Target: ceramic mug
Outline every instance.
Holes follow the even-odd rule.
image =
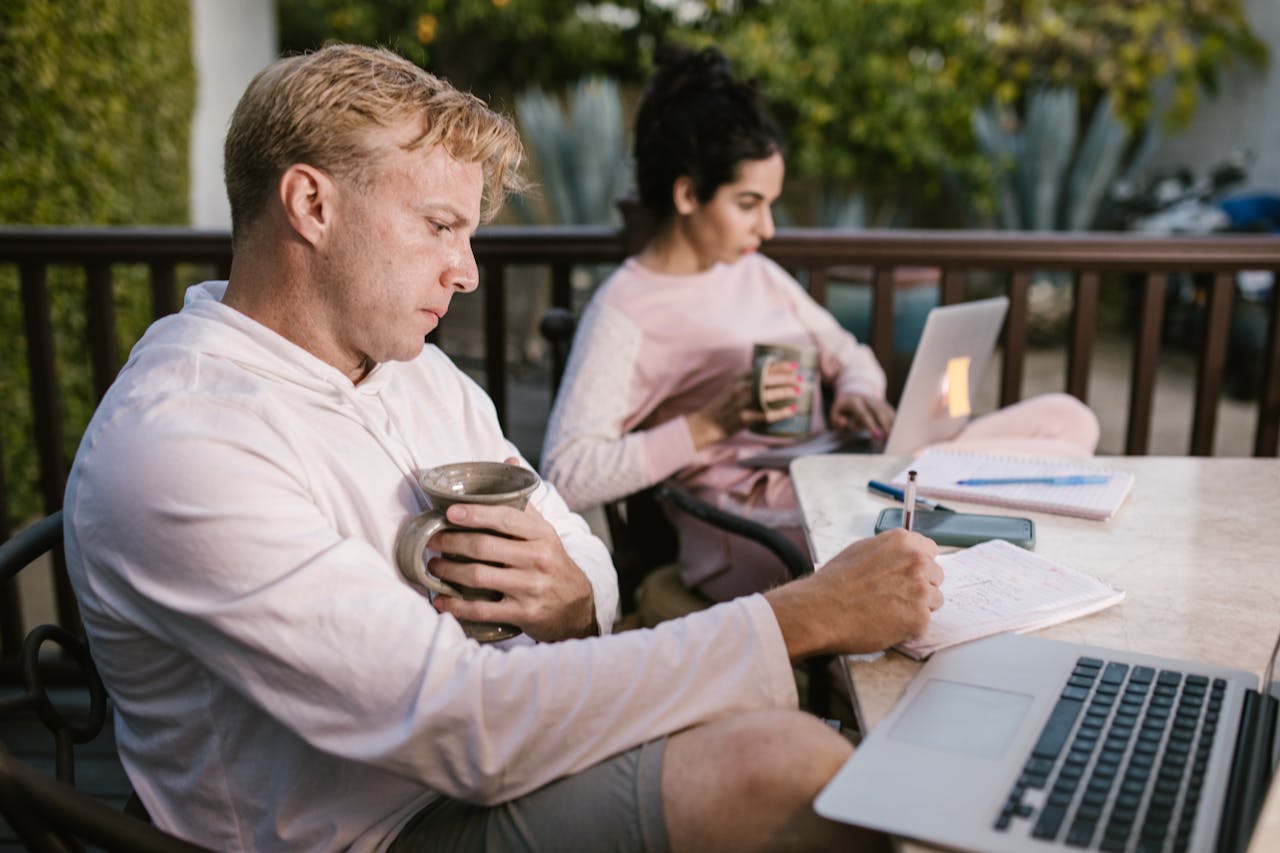
[[[397,565],[402,575],[414,585],[441,595],[451,595],[470,600],[481,599],[498,600],[500,593],[446,582],[429,574],[426,565],[426,543],[442,529],[474,530],[449,521],[444,515],[448,507],[458,503],[511,506],[522,511],[540,481],[535,473],[520,466],[502,462],[470,461],[438,466],[419,474],[419,483],[430,500],[431,508],[412,518],[400,532],[396,548]],[[465,634],[481,642],[493,642],[520,634],[520,629],[510,625],[463,621]]]
[[[752,360],[753,378],[753,402],[757,409],[797,407],[793,415],[771,422],[763,422],[752,425],[752,431],[773,436],[804,436],[810,434],[817,381],[817,350],[814,346],[768,343],[756,343],[753,348]],[[798,365],[797,371],[800,381],[800,390],[798,396],[785,398],[766,406],[764,399],[765,378],[770,366],[776,362],[792,362]]]

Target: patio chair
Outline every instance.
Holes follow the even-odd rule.
[[[621,627],[652,627],[655,623],[709,607],[714,603],[681,583],[676,559],[677,533],[666,512],[683,512],[713,526],[761,544],[779,558],[793,579],[813,572],[813,564],[789,539],[767,526],[709,504],[669,480],[604,505],[604,511],[612,545],[613,558],[618,574],[623,620]],[[557,393],[576,325],[576,317],[566,309],[552,307],[542,319],[539,329],[548,342],[552,361],[552,391]],[[831,707],[830,655],[808,660],[797,672],[805,697],[805,708],[817,716],[827,716]]]
[[[19,655],[25,691],[0,698],[0,714],[33,713],[54,738],[54,777],[20,761],[0,745],[0,811],[27,850],[66,853],[92,848],[123,853],[194,853],[205,849],[184,841],[153,827],[137,795],[132,795],[122,812],[75,788],[75,746],[94,740],[101,732],[107,719],[107,694],[84,639],[57,625],[41,625],[28,631]],[[60,646],[74,663],[90,701],[86,718],[70,721],[54,704],[47,689],[39,650],[48,641]],[[58,510],[0,545],[0,582],[7,583],[43,555],[62,545],[62,513]]]

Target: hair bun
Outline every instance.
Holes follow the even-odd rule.
[[[711,46],[696,50],[683,45],[668,43],[659,48],[655,56],[657,68],[652,85],[653,91],[666,99],[673,99],[689,93],[722,90],[740,85],[733,77],[728,58],[717,48]]]

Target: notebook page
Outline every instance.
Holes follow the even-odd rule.
[[[925,634],[895,648],[919,661],[939,649],[1002,632],[1033,630],[1086,615],[1122,601],[1124,593],[1094,577],[1047,560],[1002,540],[994,540],[937,558],[946,575],[941,587],[945,605],[933,614]]]
[[[918,494],[933,498],[948,498],[990,505],[1053,513],[1100,520],[1110,518],[1123,503],[1133,484],[1133,473],[1098,465],[1096,460],[1074,460],[1005,456],[949,450],[925,450],[893,478],[893,484],[905,484],[907,470],[916,469]],[[1076,475],[1077,474],[1102,474],[1108,477],[1106,483],[1064,486],[1033,484],[970,486],[957,485],[957,480],[973,478],[1043,477]]]

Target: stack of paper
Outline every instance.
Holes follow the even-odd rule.
[[[945,604],[934,613],[924,635],[894,647],[918,661],[941,649],[1006,631],[1025,632],[1057,624],[1110,607],[1124,599],[1125,593],[1092,576],[1058,564],[1002,540],[993,540],[937,558],[946,575],[941,588]]]
[[[1134,479],[1131,472],[1098,466],[1095,460],[1081,461],[1007,456],[946,450],[926,450],[895,476],[893,484],[905,485],[908,470],[916,470],[917,493],[930,498],[950,499],[1100,520],[1109,519],[1122,504],[1131,489]],[[1054,485],[1042,483],[1028,483],[1005,485],[961,485],[958,481],[973,479],[1042,479],[1078,477],[1082,475],[1103,480],[1080,485]]]

